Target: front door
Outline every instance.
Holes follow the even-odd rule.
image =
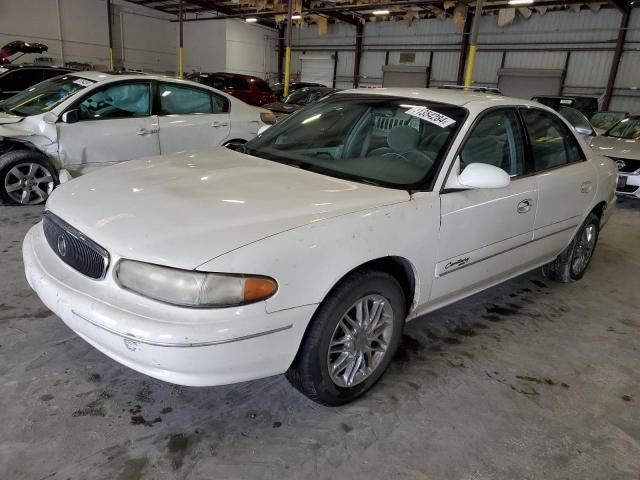
[[[531,176],[526,176],[524,136],[515,108],[502,108],[487,112],[475,123],[461,150],[450,175],[456,175],[462,172],[467,165],[477,162],[490,164],[506,170],[512,178],[509,187],[497,189],[472,189],[445,191],[441,194],[441,220],[439,244],[435,274],[430,300],[432,304],[460,295],[464,295],[494,282],[527,263],[526,245],[532,241],[538,198],[536,179]]]
[[[588,162],[572,130],[554,114],[538,109],[521,109],[522,115],[529,139],[533,162],[533,167],[540,197],[534,228],[534,241],[532,251],[542,260],[554,257],[568,245],[595,195],[596,183],[596,172],[593,166]]]
[[[79,110],[79,121],[75,123],[58,122],[59,155],[61,163],[72,175],[79,175],[100,167],[112,165],[124,161],[160,154],[158,117],[151,115],[151,84],[147,82],[123,82],[114,84],[109,84],[95,91],[70,108]]]
[[[173,153],[186,150],[197,150],[221,145],[228,137],[230,132],[230,125],[229,102],[225,97],[203,89],[168,83],[159,83],[160,107],[159,125],[160,129],[160,150],[162,154]]]

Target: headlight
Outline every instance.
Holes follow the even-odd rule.
[[[276,117],[274,113],[270,111],[268,112],[261,112],[260,117],[262,122],[268,125],[272,125],[276,123]]]
[[[120,260],[115,273],[117,281],[121,287],[147,297],[171,304],[189,307],[203,307],[216,308],[242,305],[267,299],[277,291],[277,283],[271,278],[260,276],[211,273],[176,269],[152,264],[129,260]]]

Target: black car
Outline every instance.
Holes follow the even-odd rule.
[[[297,90],[308,87],[322,87],[327,88],[326,85],[321,84],[317,83],[307,82],[291,82],[289,85],[289,95]],[[284,96],[284,83],[276,83],[271,86],[272,91],[276,94],[279,100],[283,100]]]
[[[272,111],[277,118],[288,115],[311,103],[315,102],[338,91],[337,89],[325,87],[304,87],[292,93],[283,101],[263,105],[263,107]]]
[[[577,96],[536,96],[531,98],[531,100],[541,103],[557,111],[559,111],[561,107],[569,107],[577,110],[583,113],[587,118],[591,118],[598,110],[598,101],[597,97]]]
[[[36,84],[48,79],[76,70],[71,68],[32,64],[23,64],[17,65],[9,64],[0,66],[0,101],[8,98]]]

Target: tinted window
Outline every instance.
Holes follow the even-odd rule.
[[[224,97],[202,90],[175,85],[167,84],[160,84],[160,91],[161,115],[197,114],[222,113],[228,111],[228,102]]]
[[[484,163],[496,166],[508,172],[512,176],[522,175],[525,171],[524,144],[518,120],[515,111],[511,109],[493,111],[483,116],[474,127],[463,148],[460,153],[460,173],[468,165],[472,163]]]
[[[43,79],[43,72],[39,69],[17,69],[12,71],[11,71],[5,75],[0,79],[0,89],[5,92],[20,92],[42,81]]]
[[[108,86],[99,90],[86,99],[79,105],[80,113],[80,119],[85,120],[93,120],[123,118],[144,117],[150,115],[150,85],[146,83],[123,83]]]
[[[640,117],[630,117],[622,120],[611,128],[606,134],[608,136],[621,138],[634,139],[640,139]]]
[[[246,151],[252,155],[332,176],[399,188],[431,181],[466,114],[466,110],[453,105],[371,95],[337,96],[310,106],[271,128],[245,145]]]
[[[225,87],[228,88],[238,90],[248,90],[250,89],[248,84],[244,79],[232,77],[227,77],[229,78],[225,78]]]
[[[577,161],[583,160],[583,154],[572,132],[560,119],[551,113],[539,110],[522,110],[523,116],[532,150],[535,172]]]
[[[56,69],[48,69],[43,71],[45,80],[47,79],[54,78],[54,77],[68,73],[67,71],[63,71]]]
[[[255,84],[258,89],[263,92],[272,93],[272,91],[268,84],[266,82],[262,81],[256,81]]]

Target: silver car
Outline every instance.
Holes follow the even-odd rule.
[[[631,115],[617,123],[602,135],[594,138],[591,143],[592,148],[599,154],[609,157],[616,162],[618,169],[618,176],[616,192],[618,195],[640,199],[640,115]]]

